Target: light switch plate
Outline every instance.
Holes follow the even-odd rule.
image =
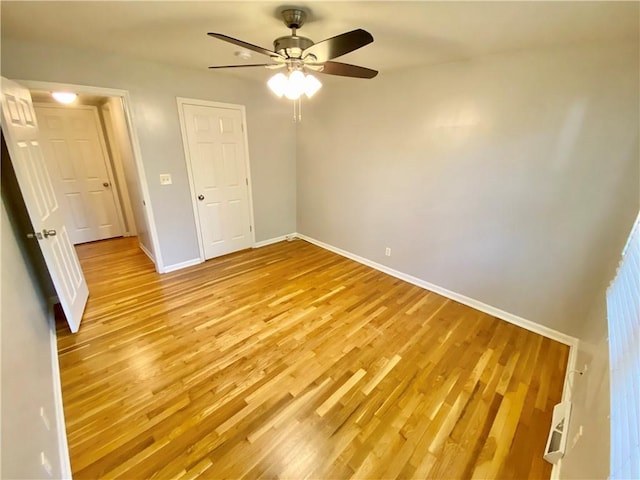
[[[163,185],[168,185],[172,184],[172,179],[170,174],[160,174],[160,184]]]

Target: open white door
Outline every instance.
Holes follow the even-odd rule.
[[[88,296],[88,288],[81,269],[78,258],[70,240],[63,221],[63,216],[50,179],[38,140],[38,129],[36,118],[29,91],[18,84],[2,77],[2,128],[16,176],[34,229],[34,241],[38,241],[55,288],[72,332],[78,331]]]

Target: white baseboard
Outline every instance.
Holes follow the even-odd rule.
[[[54,303],[50,303],[49,311],[50,344],[54,401],[55,405],[56,429],[58,439],[60,470],[62,479],[72,479],[69,450],[66,433],[66,426],[63,403],[57,344],[57,339],[54,308]]]
[[[253,247],[254,248],[259,248],[284,241],[289,240],[293,238],[295,238],[299,235],[296,233],[289,233],[291,234],[284,235],[266,240],[258,242],[257,241]]]
[[[302,234],[296,233],[297,237],[318,246],[395,277],[453,300],[533,332],[567,345],[572,346],[577,344],[577,339],[563,333],[515,315],[461,294],[457,293],[415,277],[393,269],[360,256],[325,243]]]
[[[189,267],[202,263],[202,260],[199,258],[189,260],[171,265],[165,266],[162,273],[168,273]]]
[[[572,387],[571,376],[576,374],[576,367],[579,348],[579,341],[577,338],[574,344],[570,345],[570,350],[567,364],[561,402],[572,402]],[[553,464],[550,477],[550,480],[558,480],[561,478],[562,458],[555,464]],[[571,423],[571,416],[569,416],[568,425],[565,426],[567,433]]]
[[[141,242],[138,243],[139,247],[150,259],[154,264],[155,266],[156,262],[154,257],[151,253]]]
[[[441,295],[490,315],[569,346],[570,348],[563,388],[562,401],[571,401],[570,375],[575,372],[579,345],[579,339],[536,323],[479,301],[430,283],[359,256],[302,234],[296,233],[296,237],[355,261],[410,283]],[[552,465],[551,480],[559,480],[562,462],[561,458],[557,464]]]

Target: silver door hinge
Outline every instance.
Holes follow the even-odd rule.
[[[248,186],[248,178],[245,178],[246,185]]]
[[[252,232],[252,227],[250,224],[250,228],[249,226],[250,229],[250,232]]]

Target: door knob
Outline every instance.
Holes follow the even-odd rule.
[[[205,196],[204,198],[204,195],[200,194],[197,198],[201,201],[204,200]]]
[[[49,230],[43,229],[42,234],[43,234],[45,238],[47,238],[51,236],[55,236],[57,234],[56,230]]]
[[[111,185],[107,182],[103,182],[103,185],[105,188],[110,186]]]

